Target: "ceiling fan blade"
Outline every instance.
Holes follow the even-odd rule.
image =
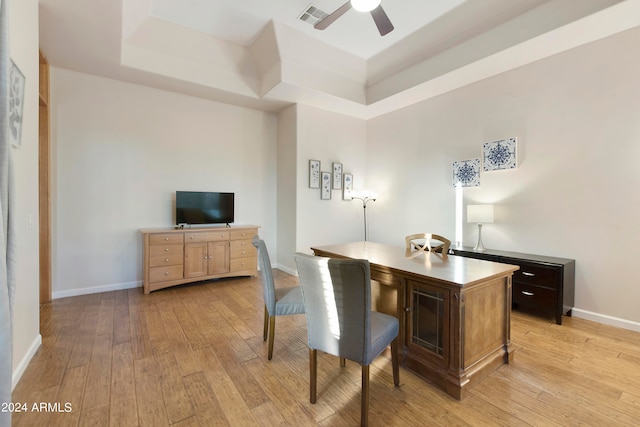
[[[350,0],[348,1],[325,18],[321,21],[315,24],[314,28],[321,30],[327,29],[327,27],[352,8]]]
[[[375,9],[370,12],[378,29],[381,36],[385,35],[392,31],[394,27],[381,5]]]

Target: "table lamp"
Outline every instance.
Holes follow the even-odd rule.
[[[483,246],[481,234],[483,224],[490,223],[494,223],[494,205],[467,205],[467,223],[478,223],[478,238],[476,246],[474,247],[474,251],[478,251],[480,252],[485,251],[485,247]]]

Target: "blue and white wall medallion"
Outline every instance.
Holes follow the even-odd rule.
[[[517,137],[513,137],[507,139],[484,143],[483,146],[483,167],[484,171],[490,171],[508,169],[513,169],[517,167]]]
[[[472,187],[480,185],[480,158],[453,162],[453,184],[454,188],[459,182],[462,187]]]

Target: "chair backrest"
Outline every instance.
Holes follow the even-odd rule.
[[[334,259],[297,253],[295,256],[305,308],[308,332],[308,340],[310,348],[345,358],[361,364],[369,364],[372,358],[376,356],[371,354],[371,291],[370,266],[368,260]]]
[[[272,273],[272,269],[270,260],[266,246],[263,240],[260,239],[258,235],[253,236],[252,244],[257,248],[258,254],[258,259],[262,280],[265,305],[270,316],[275,316],[275,285]]]
[[[451,245],[451,241],[446,238],[436,234],[428,233],[420,233],[411,235],[405,237],[406,247],[407,250],[411,250],[415,249],[417,250],[437,252],[447,254]],[[441,244],[434,246],[431,245],[432,239],[441,242]],[[425,242],[415,242],[419,240]]]

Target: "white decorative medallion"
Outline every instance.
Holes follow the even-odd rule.
[[[472,187],[480,185],[480,158],[453,162],[453,186],[457,186],[458,182],[462,187]]]
[[[489,171],[509,169],[513,169],[517,167],[517,137],[513,137],[507,139],[484,143],[483,146],[483,167],[484,171]]]

